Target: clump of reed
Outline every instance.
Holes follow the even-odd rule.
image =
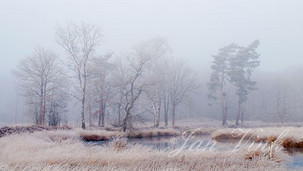
[[[255,148],[254,150],[251,150],[252,147],[249,148],[245,151],[247,151],[244,156],[244,158],[248,160],[252,160],[256,158],[266,158],[273,161],[281,163],[289,160],[290,158],[290,157],[285,150],[276,150],[277,148],[273,146],[280,146],[277,144],[269,143],[271,144],[267,144],[267,147],[269,147],[264,149],[256,147],[259,145],[255,145],[254,144]]]

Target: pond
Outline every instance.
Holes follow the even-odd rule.
[[[214,141],[208,136],[200,136],[190,139],[186,141],[181,137],[175,137],[171,136],[165,137],[161,136],[163,137],[142,138],[134,138],[128,139],[128,143],[135,144],[139,144],[147,147],[151,147],[153,149],[162,150],[171,149],[182,148],[187,149],[191,147],[194,149],[215,150],[226,150],[230,149],[232,150],[235,146],[235,141],[226,141],[223,143]],[[88,142],[85,142],[94,145],[106,145],[110,142],[108,141],[92,141]]]
[[[301,148],[291,148],[287,150],[292,157],[290,161],[287,163],[287,167],[291,169],[299,169],[303,168],[303,149]]]
[[[239,142],[238,140],[234,141],[233,140],[229,140],[215,141],[210,138],[210,136],[199,136],[194,138],[187,141],[186,141],[181,137],[173,137],[169,136],[171,137],[164,137],[142,138],[133,138],[128,140],[129,143],[135,144],[139,144],[145,146],[150,147],[154,149],[161,150],[181,148],[189,149],[187,148],[198,149],[203,151],[217,150],[215,151],[222,150],[231,150],[235,149],[235,148]],[[302,149],[292,148],[294,149],[289,149],[287,150],[290,156],[291,156],[290,160],[286,163],[287,167],[291,170],[298,169],[302,169],[303,167],[303,149]],[[90,144],[97,145],[105,145],[109,143],[108,141],[96,141],[94,142],[89,142]]]

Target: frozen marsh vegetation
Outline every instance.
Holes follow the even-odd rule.
[[[228,150],[224,151],[208,151],[182,150],[176,155],[170,156],[171,151],[167,150],[158,150],[137,144],[128,144],[124,137],[116,139],[106,145],[100,146],[85,143],[81,140],[78,132],[73,130],[58,130],[56,131],[46,131],[11,135],[0,138],[0,166],[1,170],[202,170],[230,170],[286,170],[285,165],[279,160],[269,159],[267,155],[260,152],[252,154],[247,153],[247,149],[244,148],[236,152],[232,152]]]

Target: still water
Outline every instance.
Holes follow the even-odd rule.
[[[180,148],[185,148],[193,147],[193,149],[198,149],[207,151],[214,150],[231,150],[235,149],[235,148],[239,142],[237,141],[223,140],[219,142],[213,140],[208,136],[200,136],[194,138],[187,141],[186,141],[181,137],[165,137],[143,138],[137,138],[129,139],[128,142],[132,144],[139,144],[145,146],[150,147],[154,149],[161,150]],[[289,154],[291,157],[289,161],[287,161],[286,165],[290,170],[303,169],[303,149],[299,149],[293,148],[295,149],[289,149],[287,150]],[[108,141],[96,141],[94,142],[89,142],[89,144],[98,145],[105,145],[109,143]]]

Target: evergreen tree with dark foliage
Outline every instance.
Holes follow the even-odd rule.
[[[220,49],[219,48],[219,52],[217,55],[213,55],[213,63],[211,67],[213,72],[212,72],[210,77],[210,81],[208,84],[208,88],[210,92],[208,96],[209,99],[215,100],[220,99],[220,103],[222,115],[222,125],[226,125],[227,114],[226,97],[227,95],[225,91],[224,92],[224,87],[227,82],[228,78],[229,64],[230,59],[237,51],[239,47],[237,44],[233,43],[231,44]]]
[[[228,73],[230,81],[236,88],[236,94],[238,97],[238,108],[236,120],[236,125],[239,125],[239,121],[241,112],[241,105],[245,102],[247,101],[248,97],[247,97],[250,91],[255,89],[256,82],[251,80],[251,76],[256,67],[258,67],[260,63],[259,59],[259,55],[256,51],[256,49],[259,45],[260,44],[258,40],[256,40],[251,44],[247,47],[239,47],[238,53],[234,56],[232,56],[229,60],[230,67]]]

